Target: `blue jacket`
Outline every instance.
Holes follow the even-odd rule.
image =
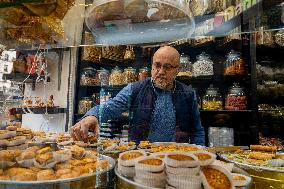
[[[120,91],[118,95],[103,105],[97,106],[88,111],[85,116],[92,115],[96,116],[101,122],[105,122],[110,119],[115,119],[123,112],[129,110],[129,134],[130,140],[137,142],[143,140],[147,140],[150,127],[152,112],[155,104],[156,96],[151,78],[148,78],[144,80],[132,83]],[[205,145],[205,137],[204,130],[201,124],[196,97],[192,88],[177,81],[176,80],[175,90],[173,91],[172,98],[176,114],[176,142],[188,142],[196,144],[201,145]]]

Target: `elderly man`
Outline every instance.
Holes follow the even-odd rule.
[[[201,125],[200,116],[195,93],[190,86],[187,86],[175,80],[180,68],[179,60],[181,56],[175,48],[169,46],[165,46],[158,49],[154,54],[152,63],[151,78],[129,84],[118,93],[114,98],[103,104],[97,106],[89,110],[81,121],[80,121],[71,128],[71,133],[72,137],[78,140],[86,140],[88,136],[88,131],[98,132],[99,124],[98,119],[102,123],[112,119],[118,118],[122,112],[129,111],[129,134],[130,140],[137,142],[144,140],[148,140],[151,142],[188,142],[200,145],[205,145],[204,129]]]

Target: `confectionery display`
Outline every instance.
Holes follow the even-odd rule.
[[[53,95],[51,95],[45,100],[44,98],[40,97],[37,96],[37,97],[28,96],[24,97],[23,104],[22,106],[25,108],[41,108],[46,107],[51,108],[55,106],[54,103],[54,99]]]
[[[202,109],[205,110],[221,110],[223,107],[222,97],[216,88],[213,88],[213,85],[210,85],[210,88],[208,88],[202,100]]]
[[[277,152],[277,147],[275,146],[252,145],[250,145],[250,146],[251,151],[240,150],[233,152],[223,153],[222,152],[221,157],[231,162],[233,162],[237,164],[244,165],[251,167],[259,167],[259,169],[267,170],[271,170],[283,172],[284,168],[283,169],[284,163],[283,158],[283,154]]]
[[[240,54],[232,50],[227,56],[227,60],[225,62],[224,75],[244,75],[246,73],[245,68],[245,62],[240,56]]]
[[[137,75],[136,70],[131,67],[127,67],[129,68],[124,69],[123,76],[124,74],[124,83],[126,84],[131,83],[137,81]]]
[[[199,189],[203,188],[207,189],[212,188],[221,188],[232,189],[238,187],[247,187],[251,182],[251,177],[249,176],[237,173],[232,173],[233,168],[233,164],[222,162],[216,159],[216,155],[201,149],[189,152],[175,151],[162,152],[146,154],[143,150],[135,150],[126,152],[119,155],[117,170],[117,174],[119,178],[128,179],[129,184],[133,181],[139,186],[155,188],[164,188]]]
[[[139,69],[138,78],[139,82],[141,80],[143,80],[151,76],[149,69],[146,67]]]
[[[227,95],[225,103],[225,109],[230,110],[245,110],[247,107],[247,97],[244,92],[244,89],[237,84],[239,83],[234,83],[232,87],[230,89],[228,94]]]
[[[79,105],[78,112],[80,114],[84,114],[89,110],[91,109],[93,105],[93,101],[92,99],[88,97],[86,97],[82,98],[79,102],[79,104],[78,107]]]
[[[194,77],[203,76],[210,76],[214,75],[213,66],[213,62],[208,55],[204,52],[198,56],[196,62],[194,62],[192,69],[193,75]]]

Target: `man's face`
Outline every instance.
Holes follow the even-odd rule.
[[[166,50],[165,50],[158,52],[154,55],[153,60],[151,73],[155,86],[162,89],[172,89],[174,81],[178,73],[179,69],[179,57],[177,57],[175,53],[174,55],[173,53]]]

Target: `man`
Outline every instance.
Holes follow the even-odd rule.
[[[78,140],[86,140],[88,136],[88,131],[93,131],[98,132],[99,124],[98,119],[102,123],[120,116],[122,112],[129,111],[129,134],[130,140],[137,142],[144,140],[148,140],[151,142],[169,142],[173,141],[180,142],[189,142],[200,145],[205,145],[204,130],[201,124],[196,97],[194,92],[191,87],[185,85],[175,80],[180,68],[180,56],[177,50],[169,46],[165,46],[158,49],[154,54],[152,63],[151,78],[129,84],[118,93],[116,97],[101,105],[95,107],[89,110],[81,121],[80,121],[71,128],[71,133],[72,137]]]

